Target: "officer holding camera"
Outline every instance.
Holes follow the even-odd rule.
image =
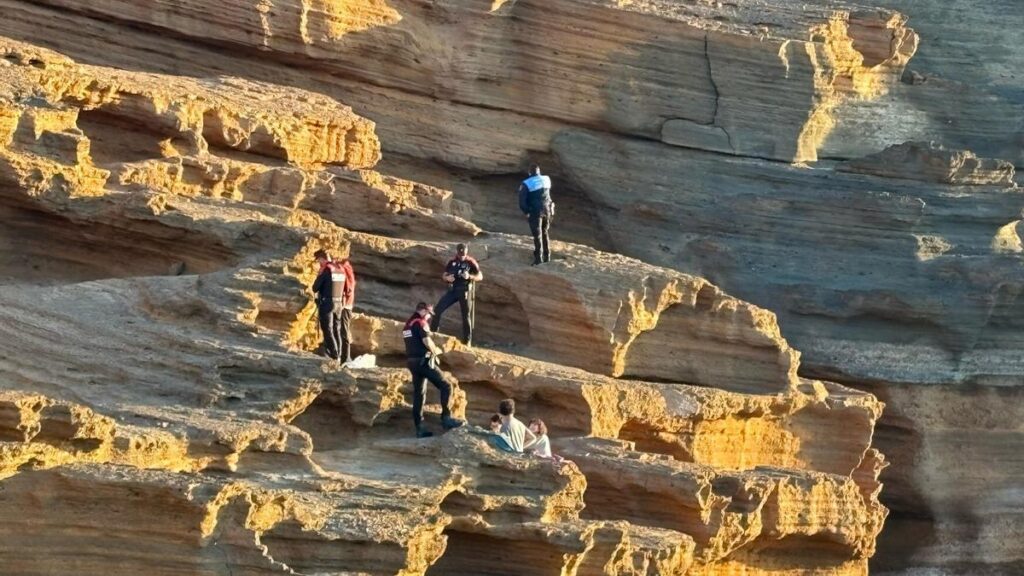
[[[441,298],[434,309],[435,314],[432,319],[431,326],[432,331],[437,331],[440,325],[442,313],[458,301],[462,315],[463,331],[462,342],[467,345],[471,345],[473,328],[475,317],[474,303],[475,295],[475,283],[483,280],[483,276],[477,261],[468,255],[468,246],[460,242],[457,246],[457,254],[446,265],[442,277],[449,285],[449,289]]]

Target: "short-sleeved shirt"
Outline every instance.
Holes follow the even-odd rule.
[[[445,268],[445,272],[454,276],[453,289],[464,291],[468,290],[473,281],[460,277],[460,272],[464,271],[471,275],[477,275],[480,271],[479,265],[476,260],[468,256],[462,260],[454,258],[449,261]]]
[[[519,198],[520,210],[525,214],[550,214],[550,210],[552,203],[550,191],[551,189],[551,181],[549,177],[541,175],[534,175],[522,182],[519,189]]]
[[[536,192],[545,189],[551,189],[552,186],[550,177],[537,174],[539,175],[533,175],[523,181],[522,184],[531,192]]]
[[[430,335],[430,330],[429,325],[425,319],[418,314],[414,314],[406,323],[403,330],[403,337],[406,349],[407,357],[412,358],[422,358],[426,357],[429,351],[423,340]]]
[[[531,446],[531,450],[538,456],[546,458],[552,458],[551,446],[550,445],[550,440],[547,434],[538,435],[537,441]]]
[[[513,451],[523,453],[526,440],[526,436],[529,429],[519,420],[512,415],[507,424],[502,425],[500,432],[508,441]]]

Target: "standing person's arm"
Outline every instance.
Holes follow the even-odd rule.
[[[475,282],[483,281],[483,275],[478,263],[475,259],[470,259],[469,264],[470,271],[470,275],[469,279]]]
[[[436,357],[441,355],[443,351],[433,342],[428,332],[423,338],[422,341],[424,345],[429,351],[431,355]]]
[[[448,283],[453,283],[455,279],[454,275],[449,272],[449,267],[450,261],[445,267],[442,276],[443,280]]]
[[[520,209],[523,214],[528,216],[528,195],[529,191],[525,184],[521,184],[518,190],[519,198],[519,205]]]
[[[432,356],[439,356],[443,351],[432,341],[430,329],[425,324],[420,324],[416,323],[413,328],[414,336],[421,339],[422,342]]]
[[[319,301],[321,295],[325,289],[325,286],[327,275],[322,272],[321,271],[316,278],[312,286],[312,290],[316,296],[316,300]]]
[[[347,260],[343,265],[343,269],[346,277],[345,303],[350,305],[354,303],[356,280],[353,267],[351,265]]]

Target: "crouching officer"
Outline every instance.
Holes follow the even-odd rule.
[[[432,308],[422,301],[417,306],[414,313],[405,324],[403,334],[407,357],[407,365],[413,380],[413,418],[418,438],[430,437],[432,433],[425,429],[422,424],[424,403],[426,398],[425,380],[429,380],[439,390],[442,409],[441,424],[447,430],[462,426],[464,422],[451,416],[450,407],[451,386],[444,378],[438,369],[438,359],[442,352],[430,337],[431,331],[427,321],[433,312]]]
[[[456,256],[447,263],[442,277],[450,286],[448,291],[441,297],[436,306],[436,314],[431,323],[431,329],[436,332],[439,328],[442,315],[447,309],[458,301],[462,317],[462,342],[467,345],[471,345],[475,318],[475,284],[484,279],[477,261],[468,255],[468,246],[463,243],[458,243]]]
[[[532,164],[529,171],[529,177],[522,182],[519,188],[519,203],[522,213],[527,217],[534,242],[534,265],[550,261],[549,230],[555,207],[550,195],[551,185],[551,180],[548,176],[542,175],[538,165]]]

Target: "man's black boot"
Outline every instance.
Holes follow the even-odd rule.
[[[445,430],[449,430],[463,426],[466,423],[462,420],[451,417],[450,414],[444,414],[441,419],[441,423]]]
[[[421,426],[416,427],[416,438],[423,438],[432,437],[433,433]]]

